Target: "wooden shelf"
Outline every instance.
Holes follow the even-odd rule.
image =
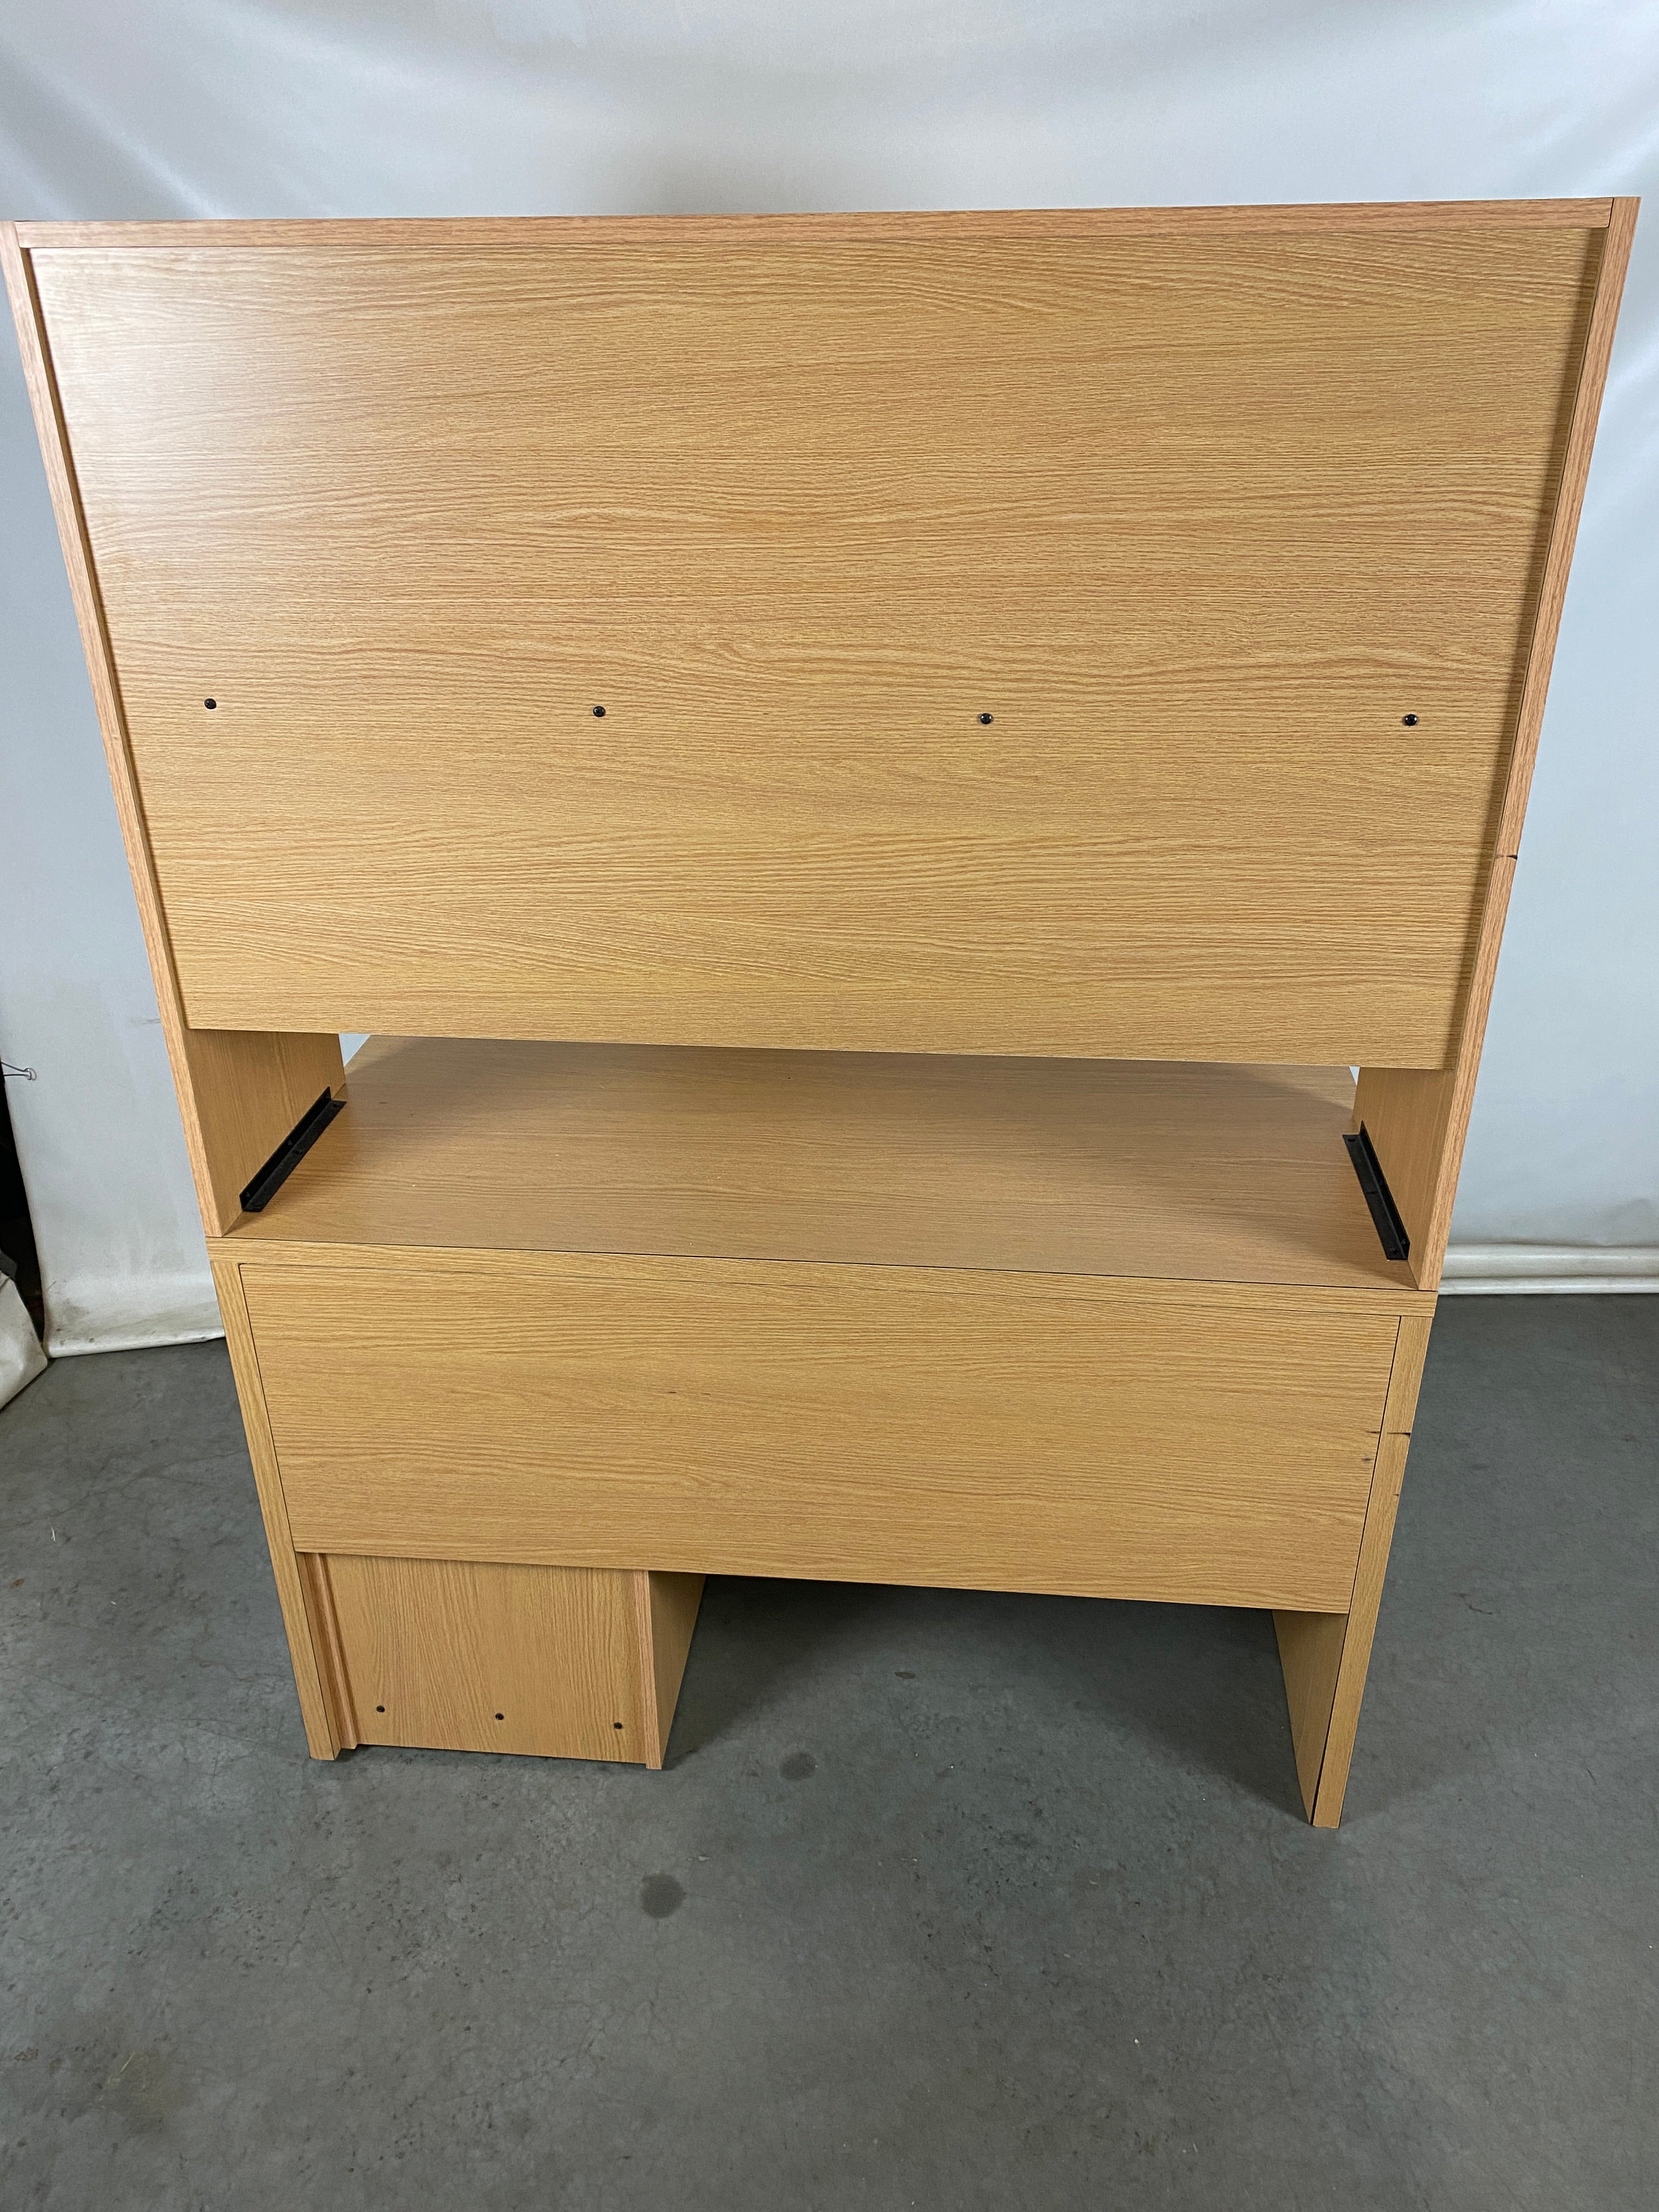
[[[348,1069],[350,1102],[263,1213],[242,1218],[225,1243],[243,1254],[259,1243],[652,1255],[1121,1276],[1413,1291],[1408,1268],[1384,1259],[1342,1143],[1354,1091],[1348,1071],[1158,1063],[806,1053],[381,1038],[366,1045]]]

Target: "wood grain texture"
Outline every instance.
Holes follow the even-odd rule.
[[[244,220],[160,222],[29,222],[16,226],[25,249],[178,249],[183,246],[359,250],[365,241],[406,249],[453,245],[520,248],[575,234],[613,243],[667,245],[701,240],[720,244],[757,239],[770,243],[957,242],[1003,237],[1066,239],[1097,236],[1104,221],[1123,234],[1235,232],[1380,231],[1530,228],[1605,228],[1616,203],[1607,198],[1486,201],[1246,204],[1215,207],[931,210],[737,216]]]
[[[331,1759],[349,1744],[349,1730],[343,1738],[330,1690],[330,1653],[319,1648],[306,1583],[296,1553],[266,1412],[264,1388],[237,1267],[216,1261],[213,1273],[286,1633],[308,1749],[314,1759]]]
[[[1334,1828],[1340,1822],[1429,1338],[1429,1315],[1409,1315],[1401,1321],[1352,1593],[1343,1613],[1315,1617],[1278,1610],[1275,1620],[1301,1785],[1311,1823]]]
[[[1346,1612],[1329,1613],[1276,1610],[1274,1623],[1286,1693],[1298,1783],[1309,1818],[1312,1820],[1330,1727],[1347,1624]]]
[[[345,1088],[338,1034],[262,1033],[252,1031],[202,1031],[185,1029],[181,1038],[189,1079],[186,1089],[193,1104],[213,1209],[204,1212],[209,1233],[224,1233],[241,1217],[240,1193],[325,1088],[341,1096]]]
[[[242,1271],[291,1525],[301,1548],[585,1565],[645,1560],[661,1571],[797,1576],[1339,1610],[1350,1595],[1399,1319],[1358,1293],[1358,1313],[1290,1293],[885,1268],[595,1258],[515,1271],[491,1255],[486,1264],[407,1273],[245,1262]]]
[[[362,1740],[356,1722],[353,1696],[325,1557],[317,1553],[299,1553],[297,1565],[311,1635],[339,1750],[356,1749]]]
[[[124,249],[40,246],[35,256],[187,1012],[194,1024],[756,1045],[1441,1066],[1464,991],[1601,230],[1482,216],[1458,227],[1121,225],[1114,216],[921,234],[543,227],[526,243]]]
[[[339,1083],[341,1066],[337,1035],[272,1036],[246,1030],[217,1033],[192,1030],[185,1021],[128,738],[124,703],[110,649],[106,625],[30,267],[18,246],[14,226],[0,225],[0,253],[106,757],[204,1224],[210,1235],[228,1229],[240,1212],[238,1193],[322,1088]]]
[[[1325,1285],[1415,1297],[1408,1268],[1384,1259],[1342,1142],[1353,1089],[1347,1069],[1256,1069],[1195,1065],[708,1051],[688,1048],[375,1039],[351,1060],[351,1102],[263,1212],[241,1223],[232,1243],[246,1256],[271,1243],[638,1253]]]
[[[1439,1285],[1507,910],[1574,547],[1636,220],[1637,200],[1615,200],[1601,251],[1583,358],[1577,386],[1506,774],[1466,1000],[1460,1015],[1455,1050],[1444,1070],[1362,1066],[1353,1124],[1364,1121],[1413,1240],[1411,1263],[1421,1286],[1434,1291]]]
[[[636,1571],[630,1577],[639,1643],[647,1765],[655,1770],[662,1767],[706,1579],[703,1576]]]
[[[319,1563],[330,1589],[361,1741],[660,1765],[660,1751],[646,1724],[632,1576],[617,1571],[335,1554]]]

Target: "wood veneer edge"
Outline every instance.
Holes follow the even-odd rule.
[[[1543,574],[1480,932],[1460,1042],[1447,1133],[1430,1231],[1431,1279],[1424,1287],[1438,1289],[1524,817],[1538,749],[1552,670],[1639,203],[1628,197],[1611,203]]]
[[[1391,1370],[1378,1448],[1334,1692],[1328,1728],[1310,1815],[1313,1826],[1334,1828],[1339,1824],[1348,1778],[1430,1334],[1431,1315],[1402,1316]]]
[[[340,1631],[326,1553],[298,1553],[297,1558],[325,1694],[330,1702],[341,1750],[356,1749],[362,1741]]]
[[[266,1410],[257,1349],[237,1265],[222,1259],[214,1263],[213,1273],[241,1409],[308,1748],[313,1758],[330,1759],[339,1755],[346,1733],[339,1725],[329,1691],[327,1664],[319,1647],[301,1558],[294,1545],[276,1453]]]
[[[651,1770],[661,1770],[666,1731],[661,1724],[658,1706],[649,1571],[629,1570],[629,1576],[635,1626],[635,1660],[639,1680],[639,1701],[646,1751],[644,1764]]]
[[[1439,1288],[1528,799],[1537,754],[1550,679],[1639,203],[1635,197],[1611,200],[1571,416],[1497,830],[1455,1054],[1448,1070],[1401,1072],[1411,1100],[1397,1110],[1431,1121],[1444,1116],[1428,1216],[1410,1261],[1420,1289],[1432,1292]],[[1366,1073],[1363,1069],[1352,1124],[1357,1129],[1364,1117]],[[1387,1150],[1386,1126],[1379,1121],[1372,1139]],[[1395,1071],[1376,1072],[1385,1085]]]
[[[355,246],[507,246],[530,244],[560,234],[626,236],[642,244],[746,237],[782,242],[969,238],[1016,228],[1034,238],[1073,236],[1109,229],[1140,234],[1206,229],[1239,231],[1499,227],[1606,228],[1620,203],[1609,198],[1466,201],[1237,204],[1218,206],[894,210],[779,215],[588,215],[511,217],[204,220],[172,222],[22,222],[15,226],[24,251]]]
[[[1143,1294],[1155,1301],[1270,1309],[1287,1302],[1309,1302],[1335,1315],[1415,1314],[1435,1296],[1407,1284],[1365,1285],[1201,1278],[1051,1272],[1028,1268],[957,1268],[900,1261],[787,1259],[709,1254],[564,1251],[558,1249],[291,1242],[234,1236],[208,1238],[210,1258],[233,1264],[338,1270],[383,1269],[411,1273],[515,1273],[577,1277],[590,1270],[605,1275],[635,1267],[653,1277],[686,1269],[800,1270],[829,1277],[862,1271],[916,1279],[919,1287],[956,1289],[963,1297],[1005,1295],[1012,1285],[1036,1298]]]

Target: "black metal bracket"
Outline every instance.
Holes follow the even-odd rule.
[[[240,1193],[240,1205],[246,1212],[262,1211],[334,1117],[345,1108],[346,1100],[335,1098],[329,1089],[325,1090]]]
[[[1346,1133],[1344,1139],[1386,1256],[1391,1260],[1406,1260],[1409,1252],[1409,1237],[1364,1123],[1358,1133]]]

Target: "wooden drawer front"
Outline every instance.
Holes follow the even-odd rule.
[[[478,1255],[477,1267],[397,1269],[246,1264],[243,1280],[295,1545],[305,1551],[854,1579],[1340,1611],[1348,1605],[1398,1323],[1395,1314],[1294,1304],[1256,1291],[887,1268],[657,1260],[532,1261]]]

